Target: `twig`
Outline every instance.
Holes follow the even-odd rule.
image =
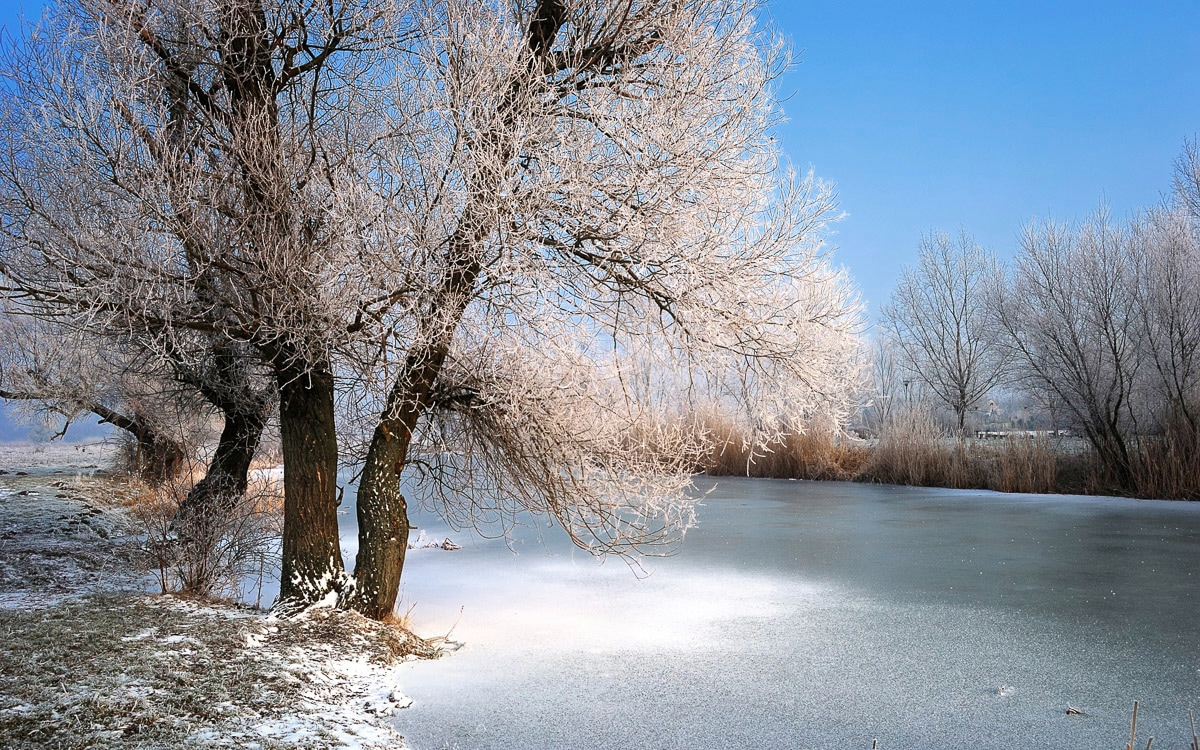
[[[1136,726],[1139,703],[1136,699],[1133,703],[1133,713],[1131,727],[1131,733],[1130,740],[1126,747],[1126,750],[1134,750],[1134,745],[1136,734]]]

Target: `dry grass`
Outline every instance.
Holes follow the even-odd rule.
[[[923,411],[913,410],[900,414],[882,429],[880,439],[870,451],[869,457],[855,478],[860,481],[921,486],[980,487],[981,479],[964,445],[958,441],[947,441],[930,415]]]
[[[294,619],[280,620],[253,609],[173,596],[148,596],[128,554],[141,543],[129,535],[128,509],[145,502],[145,486],[125,478],[78,477],[67,481],[46,475],[0,476],[0,552],[11,577],[0,574],[0,748],[153,748],[182,747],[313,748],[393,748],[401,740],[384,718],[409,702],[397,688],[397,660],[439,656],[439,639],[423,640],[395,626],[370,621],[355,613],[313,609]]]
[[[1071,442],[1044,436],[1014,436],[999,440],[958,439],[942,430],[930,413],[915,409],[898,415],[881,430],[880,438],[873,444],[850,439],[832,426],[809,425],[764,448],[753,449],[749,431],[716,413],[693,416],[691,429],[704,433],[713,448],[698,461],[698,470],[709,475],[851,481],[964,489],[988,489],[1002,492],[1130,495],[1149,498],[1200,499],[1200,439],[1189,439],[1183,430],[1168,431],[1167,435],[1140,440],[1135,449],[1134,486],[1113,486],[1092,452]]]
[[[763,478],[791,478],[817,480],[844,480],[852,478],[866,461],[866,449],[855,444],[837,429],[821,426],[812,426],[786,434],[782,440],[755,449],[748,433],[729,420],[710,415],[698,422],[696,429],[703,430],[713,446],[709,453],[700,459],[699,469],[707,474],[717,476],[745,476]]]
[[[349,613],[319,610],[297,620],[273,620],[250,610],[208,605],[169,597],[103,595],[74,600],[42,611],[0,610],[0,631],[8,634],[0,648],[0,746],[7,748],[140,748],[230,746],[269,748],[323,748],[341,746],[348,730],[364,747],[392,747],[399,738],[379,717],[389,714],[388,696],[367,686],[373,679],[381,690],[395,687],[388,666],[407,657],[436,657],[439,651],[408,633]]]
[[[1143,497],[1179,499],[1200,499],[1200,434],[1179,425],[1172,425],[1164,435],[1144,439],[1138,443],[1134,461],[1134,480],[1136,484],[1136,494]]]
[[[999,440],[958,439],[939,430],[931,415],[916,410],[901,415],[883,430],[880,440],[870,451],[870,457],[856,479],[860,481],[964,489],[989,489],[1004,492],[1035,493],[1085,493],[1099,490],[1090,479],[1096,474],[1090,456],[1066,449],[1047,436],[1009,437]]]
[[[270,474],[260,471],[252,472],[247,492],[232,510],[221,509],[211,525],[216,537],[206,544],[188,544],[179,539],[173,524],[177,511],[196,481],[203,477],[201,470],[186,473],[153,486],[129,475],[114,476],[114,485],[123,486],[122,503],[138,534],[143,537],[162,592],[192,592],[216,598],[251,601],[260,606],[263,585],[277,567],[272,557],[282,530],[283,493],[281,483]]]
[[[1058,486],[1059,456],[1050,438],[1040,436],[1031,438],[1007,438],[995,459],[992,474],[992,488],[1004,492],[1031,493],[1054,493]]]
[[[989,489],[1004,492],[1127,495],[1149,498],[1180,499],[1200,499],[1200,453],[1195,442],[1174,434],[1141,440],[1134,451],[1134,482],[1131,487],[1112,484],[1097,457],[1088,449],[1078,450],[1048,436],[1012,437],[996,441],[957,440],[937,431],[932,420],[917,413],[906,415],[887,427],[856,479],[860,481],[955,488]]]

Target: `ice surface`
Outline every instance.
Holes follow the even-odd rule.
[[[1131,701],[1140,698],[1139,735],[1164,748],[1188,744],[1187,709],[1200,707],[1200,544],[1200,505],[1093,498],[1054,498],[828,483],[723,480],[701,510],[700,522],[677,557],[647,562],[653,574],[640,580],[619,560],[600,565],[549,529],[522,529],[510,550],[501,542],[456,535],[428,517],[416,519],[431,538],[450,536],[465,544],[460,551],[415,550],[409,556],[403,601],[414,604],[414,628],[425,636],[446,633],[468,645],[449,659],[404,665],[403,690],[416,702],[394,720],[411,745],[417,749],[603,747],[650,748],[854,748],[879,738],[881,748],[1117,747],[1127,740]]]

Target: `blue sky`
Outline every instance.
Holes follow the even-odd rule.
[[[1036,217],[1078,218],[1096,209],[1103,199],[1117,216],[1155,201],[1169,188],[1172,162],[1186,138],[1200,132],[1200,2],[998,2],[776,2],[771,6],[776,25],[790,36],[802,60],[782,83],[789,123],[782,128],[781,142],[797,167],[813,166],[818,175],[835,183],[848,217],[837,226],[838,258],[858,280],[874,314],[886,300],[901,265],[913,262],[920,234],[936,228],[955,232],[961,225],[1003,257],[1012,254],[1020,227]]]
[[[788,119],[778,137],[794,164],[835,183],[847,218],[836,226],[837,259],[857,279],[873,316],[887,297],[902,265],[913,262],[922,232],[965,228],[1003,257],[1012,254],[1020,227],[1034,218],[1080,219],[1104,201],[1118,217],[1156,200],[1169,188],[1172,162],[1186,138],[1200,133],[1200,0],[1128,2],[858,2],[777,2],[768,5],[775,24],[803,54],[781,82]],[[0,23],[12,26],[22,5],[28,13],[40,13],[41,3],[0,0]]]

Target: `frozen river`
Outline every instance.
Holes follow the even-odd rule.
[[[414,748],[869,748],[876,737],[880,748],[1117,748],[1125,745],[1132,699],[1140,699],[1139,748],[1152,733],[1156,748],[1185,748],[1190,740],[1186,711],[1200,706],[1200,504],[1071,497],[1048,497],[851,484],[722,479],[700,508],[700,521],[677,556],[646,563],[653,575],[639,580],[619,559],[602,564],[572,548],[558,529],[522,529],[512,545],[452,533],[430,517],[416,519],[428,538],[453,537],[465,549],[410,551],[401,608],[414,603],[413,623],[423,635],[452,633],[467,646],[448,659],[406,665],[402,687],[416,702],[395,720]]]

